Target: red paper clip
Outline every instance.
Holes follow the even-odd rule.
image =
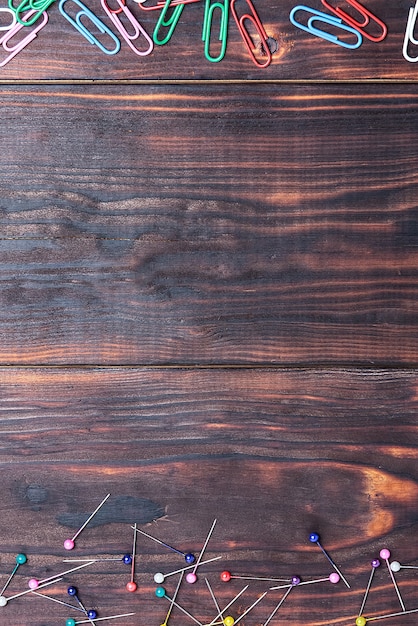
[[[243,40],[252,60],[258,67],[262,68],[266,67],[271,63],[272,55],[268,43],[268,37],[265,30],[253,5],[251,0],[245,0],[251,12],[252,13],[245,13],[240,17],[238,17],[235,7],[236,0],[231,0],[230,5],[231,10]],[[255,28],[261,40],[261,49],[267,57],[265,61],[262,63],[258,60],[254,53],[256,47],[248,30],[245,26],[245,22],[246,20],[250,21]]]
[[[360,32],[365,37],[374,42],[380,42],[387,36],[387,26],[377,17],[356,0],[347,0],[347,3],[357,9],[363,17],[365,21],[361,22],[356,20],[348,14],[343,11],[338,7],[331,6],[327,0],[321,0],[322,4],[329,10],[342,19],[348,24]],[[370,19],[375,22],[382,28],[382,34],[377,37],[371,35],[363,29],[370,23]]]

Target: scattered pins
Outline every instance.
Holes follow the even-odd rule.
[[[374,559],[371,563],[372,568],[370,574],[368,582],[364,595],[362,603],[360,608],[358,617],[356,621],[356,626],[365,626],[366,622],[364,617],[362,615],[366,602],[370,589],[374,576],[376,570],[380,565],[380,559]]]
[[[216,623],[217,623],[219,619],[223,619],[223,623],[227,618],[223,618],[223,615],[236,600],[248,589],[249,585],[246,585],[226,606],[223,610],[219,610],[219,611],[215,618],[210,622],[208,626],[212,626]]]
[[[135,570],[136,545],[137,533],[137,525],[135,522],[134,529],[133,540],[132,557],[129,555],[124,555],[130,557],[131,565],[131,574],[130,581],[126,585],[127,591],[131,592],[135,592],[137,589],[137,585],[135,581],[134,582]]]
[[[175,601],[174,598],[170,598],[166,593],[165,589],[160,586],[155,589],[155,595],[159,598],[165,598],[171,603],[171,607],[175,606],[193,621],[199,625],[197,626],[203,626],[203,624],[199,621],[190,613]]]
[[[292,576],[292,583],[282,597],[267,619],[263,626],[267,626],[277,612],[283,604],[289,594],[293,588],[301,582],[300,578],[298,576],[294,576],[293,578]]]
[[[206,548],[210,538],[213,532],[217,520],[215,519],[209,531],[201,551],[192,571],[186,575],[186,581],[191,584],[195,583],[197,580],[196,572]]]
[[[136,524],[135,526],[136,532],[141,534],[147,537],[157,543],[180,555],[184,556],[186,562],[190,565],[195,563],[195,558],[194,554],[190,553],[185,553],[158,539],[150,535],[144,531],[136,528]]]
[[[16,557],[16,564],[13,570],[5,584],[3,588],[0,592],[0,596],[3,596],[4,591],[6,590],[17,571],[20,565],[21,565],[27,562],[27,558],[25,554],[21,553],[19,553]]]
[[[71,608],[71,609],[80,611],[84,613],[83,609],[80,608],[72,605],[68,603],[53,597],[46,594],[40,593],[34,590],[31,590],[32,595],[35,595],[42,598],[47,599],[54,602],[67,607]]]
[[[269,591],[266,591],[249,607],[240,615],[238,619],[234,620],[234,625],[235,625],[252,610],[254,609],[256,605],[258,605],[268,592]]]
[[[166,574],[159,572],[154,575],[154,581],[158,584],[162,584],[166,578],[181,572],[194,568],[194,564],[189,566],[173,571]],[[222,558],[221,556],[217,556],[219,557],[214,557],[210,559],[203,561],[200,562],[200,566],[218,560]]]
[[[63,576],[66,574],[79,570],[92,564],[95,561],[91,561],[65,571],[40,581],[34,577],[28,581],[29,590],[33,590],[38,588],[46,582],[53,580],[55,580],[59,577]]]
[[[225,570],[225,571],[221,572],[220,577],[221,582],[228,582],[232,579],[253,580],[260,581],[283,582],[290,582],[290,579],[275,578],[263,577],[256,577],[246,576],[232,575],[231,572]]]
[[[323,553],[324,555],[332,566],[334,567],[336,571],[339,575],[341,579],[348,588],[350,588],[350,586],[348,582],[345,578],[340,570],[323,547],[320,542],[320,538],[319,534],[315,532],[316,533],[311,533],[309,537],[309,541],[312,543],[316,543]]]
[[[161,626],[167,626],[173,607],[177,597],[178,593],[184,574],[184,572],[181,572],[173,597],[170,601],[170,605],[163,623],[162,622]]]
[[[105,503],[111,494],[109,493],[98,506],[88,518],[86,521],[71,539],[66,539],[64,542],[64,548],[67,550],[72,550],[75,546],[75,540],[84,529],[91,520],[97,513],[99,510]]]
[[[126,614],[122,614],[111,616],[96,618],[95,622],[114,619],[132,616],[136,614],[134,613],[124,613]],[[83,620],[79,620],[77,621],[72,618],[67,618],[66,623],[65,621],[66,626],[77,626],[78,624],[82,624],[87,623],[92,621],[89,619]]]
[[[90,622],[94,624],[93,620],[97,618],[97,612],[93,609],[88,611],[83,604],[79,598],[77,588],[74,586],[70,586],[67,590],[68,595],[76,600],[79,605],[79,606],[84,613],[89,619]]]
[[[208,580],[206,578],[205,581],[211,596],[214,602],[216,608],[218,612],[218,614],[221,613],[221,610],[210,584]],[[221,624],[224,626],[234,626],[235,621],[233,617],[231,616],[227,616],[222,620]]]

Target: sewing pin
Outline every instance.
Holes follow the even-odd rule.
[[[174,600],[167,595],[164,588],[162,587],[157,587],[155,591],[155,595],[159,598],[166,598],[169,602],[170,600],[171,605],[176,607],[180,610],[191,619],[200,626],[204,625],[200,622],[191,614]]]
[[[380,552],[380,557],[386,562],[389,573],[396,592],[403,611],[405,611],[405,606],[402,598],[400,592],[399,588],[397,584],[392,570],[390,566],[389,560],[390,556],[390,551],[387,549],[382,549]]]
[[[214,619],[210,622],[208,626],[212,626],[216,623],[219,618],[222,618],[223,615],[230,606],[244,593],[249,586],[250,585],[246,585],[227,605],[223,610],[218,612]]]
[[[91,565],[95,561],[91,561],[65,571],[40,581],[37,579],[33,578],[28,581],[28,585],[30,589],[37,589],[41,585],[46,582],[50,580],[55,579],[60,576],[64,576],[64,575]]]
[[[186,575],[186,581],[191,584],[195,583],[197,579],[196,572],[201,560],[214,529],[217,520],[215,519],[209,531],[201,551],[192,571]]]
[[[316,543],[323,553],[329,562],[335,569],[338,573],[346,586],[349,588],[351,588],[348,582],[345,578],[342,573],[326,551],[323,547],[319,541],[320,537],[318,533],[315,532],[310,534],[309,539],[310,543]]]
[[[28,590],[19,593],[9,597],[1,596],[0,597],[0,607],[2,607],[6,606],[9,601],[24,595],[33,591],[32,589],[28,589]],[[51,580],[39,586],[39,588],[42,588],[49,585],[53,584],[62,580],[62,578],[56,578],[53,580]]]
[[[26,563],[27,559],[26,555],[22,553],[19,553],[16,557],[16,564],[13,570],[3,588],[0,592],[0,596],[3,596],[4,591],[6,590],[12,579],[16,573],[20,565]]]
[[[219,613],[221,613],[221,610],[219,605],[214,594],[210,584],[208,580],[205,577],[205,581],[209,590],[211,596],[214,602],[216,608]],[[219,623],[225,626],[233,626],[235,622],[234,618],[231,616],[227,616]],[[219,622],[214,622],[217,623]]]
[[[97,616],[97,611],[93,610],[88,611],[85,607],[81,601],[78,596],[77,588],[74,586],[70,586],[67,590],[68,595],[75,598],[85,615],[88,617],[90,622],[94,625],[93,618],[94,620]]]
[[[109,493],[98,506],[88,518],[86,521],[71,539],[66,539],[64,542],[64,548],[67,550],[72,550],[75,545],[75,540],[99,510],[104,504],[110,496],[111,494]]]
[[[131,613],[122,614],[118,615],[110,616],[96,618],[95,622],[119,618],[131,616],[136,614],[133,612]],[[88,619],[76,621],[72,618],[68,618],[66,621],[66,626],[75,626],[79,624],[83,624],[92,621]]]
[[[170,605],[163,623],[162,622],[161,626],[167,626],[168,621],[170,617],[174,604],[173,604],[176,600],[178,593],[184,574],[184,572],[181,572],[175,591],[171,600],[170,601]]]
[[[136,532],[141,534],[147,537],[157,543],[180,555],[184,556],[186,563],[190,564],[194,564],[195,560],[195,555],[191,553],[185,553],[162,541],[150,535],[144,531],[140,529],[136,529]]]
[[[395,572],[395,573],[400,571],[400,569],[418,569],[418,567],[416,566],[401,565],[398,561],[392,561],[390,565],[392,571]]]
[[[330,582],[333,584],[339,583],[340,577],[336,572],[332,572],[327,578],[323,578],[309,581],[303,581],[296,582],[297,577],[294,576],[290,584],[272,587],[268,588],[271,590],[283,589],[295,586],[296,584],[301,586],[325,582]]]
[[[243,576],[233,575],[228,571],[223,571],[220,575],[220,580],[224,582],[228,582],[232,579],[254,580],[261,581],[284,582],[290,582],[290,580],[288,579],[277,578],[259,577]]]
[[[92,558],[67,559],[63,559],[62,562],[71,563],[94,562],[94,563],[98,562],[113,561],[121,561],[126,564],[131,564],[132,558],[130,554],[126,554],[122,557],[116,557],[96,558],[92,557]]]
[[[267,619],[263,626],[267,626],[284,602],[291,591],[295,585],[291,585],[284,594],[281,599]]]
[[[374,575],[376,570],[380,565],[379,559],[374,559],[371,563],[372,568],[370,574],[368,582],[363,599],[362,603],[360,608],[358,617],[356,621],[356,626],[362,626],[357,623],[358,619],[361,623],[361,618],[364,619],[362,615],[371,586]]]
[[[130,592],[135,592],[137,589],[137,585],[135,581],[134,582],[135,568],[136,545],[137,533],[137,525],[136,522],[134,526],[133,543],[131,563],[131,576],[130,580],[126,585],[126,589]]]
[[[162,584],[167,577],[174,575],[178,573],[183,572],[194,567],[194,565],[191,565],[186,567],[170,572],[166,574],[159,572],[154,575],[154,581],[158,584]],[[222,556],[218,556],[207,560],[203,561],[200,562],[200,566],[220,559],[222,558]]]

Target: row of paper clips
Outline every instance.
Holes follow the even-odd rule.
[[[204,53],[209,62],[219,62],[225,57],[228,34],[229,10],[232,15],[251,59],[261,69],[271,64],[273,53],[279,48],[275,37],[269,37],[251,0],[205,0],[202,34]],[[388,30],[385,23],[356,0],[345,0],[361,15],[358,20],[338,7],[333,6],[328,0],[321,0],[322,4],[331,14],[303,5],[297,5],[290,12],[289,19],[293,25],[313,35],[345,48],[356,49],[363,43],[363,36],[373,42],[380,42],[386,37]],[[160,14],[151,37],[126,5],[126,0],[114,0],[118,8],[111,8],[106,0],[101,0],[102,7],[117,31],[135,54],[142,56],[150,55],[155,45],[164,45],[170,40],[186,4],[196,3],[201,0],[157,0],[156,4],[148,5],[146,0],[134,0],[143,11],[159,10]],[[5,65],[33,40],[48,21],[47,9],[56,0],[24,0],[16,7],[13,0],[8,0],[8,8],[0,8],[0,13],[10,13],[11,23],[6,26],[0,25],[0,31],[7,31],[0,38],[0,44],[9,55],[0,63],[0,67]],[[59,11],[90,43],[95,45],[105,54],[114,56],[121,48],[120,40],[108,26],[80,0],[58,0]],[[418,0],[414,7],[410,7],[406,28],[403,47],[403,57],[410,62],[418,62],[418,57],[411,57],[408,52],[409,44],[418,45],[418,40],[413,36],[418,14]],[[17,43],[11,44],[11,40],[22,28],[26,29],[32,26],[29,33]],[[319,23],[342,30],[340,37],[320,27]],[[239,14],[236,7],[237,2],[246,3],[247,11]],[[213,36],[215,19],[219,22],[218,44]],[[101,37],[94,34],[87,26],[88,22],[96,28]],[[124,21],[130,24],[129,32],[121,19],[123,13]],[[347,38],[347,33],[354,36],[354,42]],[[213,55],[214,46],[220,50]],[[73,5],[70,10],[67,5]],[[301,21],[296,18],[297,13]]]

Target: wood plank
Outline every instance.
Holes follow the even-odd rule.
[[[416,288],[417,281],[416,174],[418,168],[416,95],[414,87],[251,87],[244,94],[241,87],[218,87],[211,89],[190,86],[179,91],[169,87],[130,88],[3,89],[0,112],[9,122],[2,127],[0,239],[1,363],[44,363],[135,364],[147,363],[318,364],[416,364],[418,351]]]
[[[278,80],[366,80],[371,79],[416,80],[415,64],[406,61],[402,54],[405,30],[410,6],[415,2],[368,0],[363,4],[387,24],[389,34],[382,42],[376,43],[365,38],[358,50],[347,49],[321,39],[294,26],[289,19],[290,12],[297,3],[293,0],[281,0],[279,5],[271,0],[253,3],[268,35],[274,40],[274,47],[278,48],[267,68],[261,69],[255,65],[247,51],[232,15],[229,19],[228,42],[225,58],[219,63],[210,62],[205,57],[201,38],[204,9],[204,2],[198,2],[185,7],[171,40],[167,45],[156,46],[149,56],[137,56],[122,40],[121,51],[114,55],[104,55],[96,45],[91,45],[59,12],[57,2],[48,9],[49,21],[28,46],[1,69],[1,80],[96,79],[111,80],[192,80],[257,79]],[[158,11],[144,11],[134,2],[129,2],[129,9],[149,34],[153,33],[159,15]],[[117,34],[117,30],[105,13],[99,0],[86,0],[86,5]],[[215,16],[213,56],[219,56],[219,46],[216,42],[219,16]],[[316,22],[317,27],[341,38],[341,30]],[[333,16],[318,0],[312,0],[308,6]],[[339,7],[359,21],[359,14],[345,2]],[[76,5],[68,0],[66,10],[75,19]],[[107,37],[101,37],[102,44],[111,51],[115,44]],[[246,2],[237,2],[237,10],[240,16],[246,11]],[[380,28],[370,25],[369,32],[375,37],[381,34]],[[296,18],[306,26],[309,16],[299,13]],[[250,27],[256,48],[260,46],[260,39]],[[342,38],[350,43],[357,40],[352,34],[345,37],[343,32]],[[413,59],[416,55],[416,46],[411,45],[408,53]],[[138,47],[144,51],[148,46],[143,40]],[[2,49],[1,62],[5,61],[8,53]],[[266,59],[257,53],[257,57],[262,64]],[[132,28],[124,19],[123,23],[132,33]],[[86,21],[93,33],[98,32]],[[330,1],[331,5],[338,6],[336,2]]]
[[[5,578],[18,551],[29,556],[5,595],[23,590],[29,577],[45,578],[64,570],[63,558],[121,555],[131,549],[132,534],[128,524],[138,521],[142,528],[179,549],[198,551],[214,519],[218,520],[206,554],[209,558],[222,554],[221,562],[204,568],[222,607],[243,587],[243,580],[221,585],[218,573],[225,568],[238,575],[288,577],[298,573],[306,581],[329,575],[330,566],[318,548],[307,540],[310,532],[315,531],[351,584],[351,591],[343,585],[318,584],[294,590],[275,618],[300,626],[354,624],[370,572],[370,561],[386,546],[402,564],[416,564],[415,533],[418,488],[416,419],[418,378],[416,371],[361,371],[354,369],[292,370],[84,368],[3,368],[0,372],[1,450],[3,495],[0,506],[1,576]],[[66,585],[76,583],[86,603],[98,607],[103,616],[135,610],[138,616],[118,622],[122,625],[162,623],[168,605],[154,598],[153,573],[182,567],[183,559],[142,536],[138,542],[137,592],[131,595],[123,589],[129,575],[121,563],[99,563],[53,587],[51,594],[65,600]],[[2,626],[23,625],[46,626],[66,619],[69,610],[38,598],[23,597],[2,609]],[[398,610],[399,602],[384,567],[379,568],[367,605],[367,616]],[[203,581],[203,571],[196,586],[183,586],[178,600],[201,620],[211,619],[214,610]],[[74,533],[107,492],[113,495],[79,537],[74,552],[64,553],[63,540]],[[244,624],[264,623],[284,591],[270,593]],[[414,575],[403,570],[397,577],[408,609],[418,605]],[[241,612],[265,590],[265,582],[253,583],[238,607]],[[180,613],[172,615],[172,625],[187,623]],[[414,614],[402,616],[402,624],[413,626]],[[168,593],[173,593],[176,581],[165,580]]]

